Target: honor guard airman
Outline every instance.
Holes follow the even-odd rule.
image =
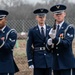
[[[6,18],[9,13],[8,12],[4,10],[0,10],[0,75],[14,75],[14,73],[19,71],[19,70],[13,58],[13,48],[16,42],[17,37],[17,33],[16,33],[15,29],[11,29],[7,26],[6,25]]]
[[[52,27],[49,33],[50,38],[48,39],[47,44],[48,44],[47,48],[51,50],[52,50],[53,58],[53,62],[52,66],[54,74],[55,75],[72,75],[72,69],[75,68],[75,61],[74,56],[72,50],[72,42],[74,38],[74,26],[73,28],[72,24],[70,24],[65,21],[66,13],[65,11],[67,7],[65,5],[60,4],[56,5],[55,5],[50,8],[50,11],[53,12],[53,16],[55,20],[56,24],[55,30],[53,25],[53,29]],[[73,75],[75,75],[74,73]]]
[[[27,47],[26,52],[27,50],[27,56],[28,60],[29,68],[34,68],[34,75],[51,75],[51,71],[52,61],[52,57],[51,53],[47,52],[47,50],[45,46],[46,46],[46,40],[47,42],[46,38],[47,40],[46,36],[47,37],[49,32],[51,28],[51,27],[45,24],[46,16],[48,12],[48,10],[43,8],[39,8],[41,9],[37,9],[33,12],[36,16],[36,19],[38,23],[37,25],[29,30],[27,43]]]

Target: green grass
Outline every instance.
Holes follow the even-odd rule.
[[[14,56],[18,56],[25,57],[26,55],[26,40],[17,40],[16,44],[14,48]]]

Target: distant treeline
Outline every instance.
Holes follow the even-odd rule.
[[[5,6],[3,9],[7,10],[9,13],[8,18],[7,16],[8,20],[8,23],[7,23],[10,27],[14,28],[19,32],[23,32],[21,31],[28,32],[28,29],[36,25],[37,24],[35,20],[35,15],[33,13],[34,10],[38,8],[45,8],[49,10],[49,13],[47,15],[47,19],[46,24],[53,25],[54,20],[52,16],[52,13],[50,11],[50,7],[56,4],[60,4],[61,3],[66,5],[67,7],[67,11],[66,9],[67,14],[66,19],[67,21],[74,24],[75,26],[75,4],[73,3],[69,3],[68,0],[42,0],[46,2],[41,4],[39,3],[35,4],[37,5],[32,4],[34,5],[30,4],[26,4],[22,2],[20,2],[17,0],[10,0],[11,2],[10,1],[10,5],[9,7],[6,3],[2,2],[1,5],[2,3],[6,5]],[[13,5],[12,3],[14,1]],[[15,4],[15,1],[17,2]],[[3,1],[5,0],[1,0]],[[0,8],[1,10],[1,6]]]
[[[22,0],[18,1],[18,0],[16,0],[14,1],[14,0],[10,0],[9,4],[10,3],[10,6],[7,5],[4,2],[5,6],[4,9],[8,10],[10,14],[9,14],[8,19],[12,20],[15,19],[15,20],[19,20],[19,19],[35,19],[35,15],[33,13],[34,10],[38,8],[47,8],[49,11],[51,6],[53,6],[54,4],[59,4],[62,3],[62,4],[65,4],[67,6],[67,9],[66,12],[67,12],[67,17],[72,17],[72,18],[75,18],[74,14],[75,15],[75,10],[74,10],[75,4],[71,3],[68,2],[68,0],[42,0],[42,1],[45,1],[45,3],[43,4],[38,3],[35,6],[33,6],[34,4],[33,5],[32,4],[31,5],[30,4],[25,4],[25,2],[23,3],[23,2],[21,2]],[[52,15],[51,12],[49,12],[47,18],[49,18],[49,19],[52,18]],[[12,2],[13,2],[13,5],[12,5]],[[2,0],[3,2],[4,0]],[[47,2],[47,1],[49,1]],[[1,3],[1,4],[3,4]],[[8,1],[9,1],[9,0]],[[25,0],[26,1],[26,0]],[[1,7],[0,7],[1,8]]]

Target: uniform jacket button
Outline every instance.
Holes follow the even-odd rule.
[[[45,46],[45,43],[44,44]]]
[[[58,47],[55,48],[58,49]]]
[[[47,53],[43,54],[46,55],[46,54]]]
[[[59,56],[59,54],[56,55]]]

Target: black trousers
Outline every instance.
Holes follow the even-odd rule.
[[[75,68],[72,69],[72,74],[75,75]]]
[[[75,74],[73,74],[73,73],[72,69],[66,69],[64,70],[53,70],[54,75],[69,75],[75,75]]]
[[[14,73],[0,73],[0,75],[14,75]]]
[[[51,75],[52,71],[51,72],[51,68],[34,68],[34,73],[33,71],[34,74],[32,75]]]

